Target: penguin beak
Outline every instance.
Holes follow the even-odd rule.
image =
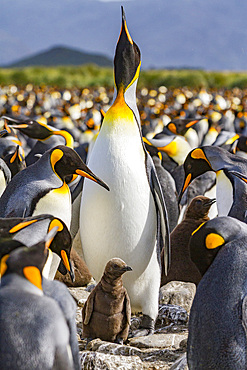
[[[209,200],[203,204],[203,207],[209,207],[216,202],[216,198],[213,198]]]
[[[140,57],[140,51],[138,47],[134,42],[131,37],[127,27],[125,13],[123,7],[121,7],[122,13],[122,24],[120,33],[116,49],[114,61],[114,70],[115,84],[118,92],[122,87],[124,91],[139,77],[140,65],[141,64]]]
[[[61,251],[61,256],[63,263],[70,275],[72,282],[74,282],[75,278],[73,266],[70,260],[67,255],[66,251],[64,250]]]
[[[182,189],[179,195],[178,202],[180,204],[182,197],[185,191],[188,187],[190,184],[192,180],[192,177],[191,173],[189,173],[186,178],[184,182],[183,188]]]
[[[81,168],[76,170],[75,173],[79,175],[87,178],[97,183],[101,186],[105,188],[105,189],[109,191],[110,190],[107,184],[104,182],[99,178],[84,164],[83,168]]]
[[[130,271],[132,271],[132,268],[129,266],[124,266],[122,269],[123,272]]]

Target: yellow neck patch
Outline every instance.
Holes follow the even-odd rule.
[[[65,140],[65,145],[73,149],[74,147],[74,141],[72,135],[68,132],[64,130],[59,130],[61,131],[52,131],[52,134],[55,135],[62,136]]]
[[[70,266],[69,262],[66,252],[63,250],[61,250],[61,256],[64,264],[68,271],[72,270],[70,268]]]
[[[118,92],[118,94],[113,104],[109,110],[106,113],[104,120],[104,124],[107,123],[107,125],[114,125],[114,123],[118,125],[123,123],[126,122],[131,124],[131,123],[136,125],[136,123],[132,110],[129,108],[124,99],[124,92],[122,87]]]
[[[156,148],[160,151],[163,151],[167,153],[168,155],[172,157],[176,155],[177,151],[177,144],[175,140],[174,140],[167,145],[163,147],[158,147]]]
[[[27,266],[23,268],[23,273],[27,280],[28,280],[34,285],[41,290],[42,290],[42,279],[41,274],[38,268],[34,266]]]
[[[205,244],[207,249],[214,249],[224,244],[225,242],[224,238],[219,235],[215,233],[211,233],[206,236]]]

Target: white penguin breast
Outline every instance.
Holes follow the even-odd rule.
[[[4,191],[6,187],[6,182],[3,171],[1,169],[0,172],[0,197]]]
[[[233,187],[231,182],[225,174],[223,170],[221,170],[216,172],[216,197],[218,212],[218,216],[227,216],[232,206],[233,202]]]
[[[40,198],[36,205],[33,215],[34,216],[42,214],[50,214],[61,219],[63,221],[64,221],[69,230],[70,227],[72,207],[71,204],[71,195],[68,187],[65,183],[61,188],[54,189],[47,193],[44,197]]]
[[[86,262],[91,272],[97,280],[101,277],[106,263],[111,257],[120,257],[127,263],[135,265],[135,274],[141,274],[150,260],[155,242],[156,234],[156,213],[155,206],[146,174],[145,157],[139,134],[134,131],[132,136],[129,128],[121,126],[109,134],[101,130],[93,148],[88,165],[90,169],[107,183],[110,188],[109,192],[96,184],[87,180],[85,182],[82,196],[80,216],[80,229],[83,252]]]

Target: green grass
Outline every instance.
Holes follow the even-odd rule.
[[[0,85],[12,84],[23,85],[30,83],[34,85],[46,85],[55,86],[61,88],[69,88],[76,87],[80,88],[94,86],[102,86],[109,87],[113,86],[113,72],[112,68],[105,68],[94,65],[85,65],[81,66],[38,67],[17,68],[9,69],[0,69]],[[169,88],[174,87],[174,88],[184,86],[190,87],[221,88],[232,88],[237,87],[242,88],[247,88],[247,72],[221,72],[197,70],[142,70],[139,78],[138,87],[144,87],[155,88],[159,86],[164,85]]]

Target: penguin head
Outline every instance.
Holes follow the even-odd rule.
[[[57,232],[57,226],[50,231],[42,241],[29,248],[25,246],[16,249],[12,251],[9,255],[5,255],[1,260],[1,276],[13,273],[17,274],[25,278],[37,287],[42,290],[42,271],[48,256],[48,249],[50,244]]]
[[[189,244],[191,259],[195,264],[203,276],[207,270],[222,247],[227,243],[243,235],[246,235],[247,229],[246,224],[234,218],[226,216],[224,217],[220,217],[213,219],[201,224],[192,234]]]
[[[113,259],[109,260],[105,267],[104,274],[104,276],[112,280],[114,280],[120,277],[127,271],[132,271],[132,268],[125,263],[122,259],[118,258],[111,258]]]
[[[51,165],[54,172],[63,180],[65,180],[66,176],[75,175],[79,175],[87,178],[97,183],[109,191],[109,187],[99,178],[87,167],[78,154],[72,149],[62,145],[52,148],[49,152]]]
[[[216,198],[211,199],[207,197],[200,195],[192,199],[186,211],[185,216],[187,218],[196,219],[196,220],[205,218],[206,220],[211,206],[216,202]]]
[[[178,118],[174,119],[170,122],[167,124],[167,128],[174,134],[185,135],[188,130],[198,122],[199,122],[199,119],[185,119]]]
[[[57,232],[51,242],[49,247],[50,251],[57,254],[61,259],[58,269],[64,276],[68,271],[69,272],[72,282],[74,281],[74,270],[70,260],[70,254],[72,243],[71,235],[67,227],[63,221],[51,215],[44,214],[26,218],[13,218],[5,219],[7,218],[0,219],[0,260],[4,255],[8,254],[15,249],[20,247],[26,242],[20,242],[20,240],[25,240],[25,237],[29,239],[32,232],[37,232],[43,237],[55,227],[57,227]],[[20,232],[21,236],[17,236]],[[47,219],[48,223],[42,221],[46,221]],[[32,229],[34,225],[35,229]]]
[[[179,203],[182,197],[182,196],[187,188],[194,179],[199,176],[208,171],[213,171],[211,165],[204,152],[203,147],[201,148],[196,148],[191,151],[187,156],[184,162],[183,168],[184,166],[185,177],[182,189],[179,196]]]
[[[53,134],[53,131],[47,125],[40,122],[40,123],[34,120],[28,119],[29,120],[23,119],[19,119],[7,116],[4,116],[4,119],[8,122],[8,126],[11,128],[15,128],[17,129],[24,134],[30,137],[35,139],[42,140],[46,139]]]
[[[125,92],[128,88],[134,81],[138,79],[139,75],[141,61],[140,60],[140,51],[138,47],[132,39],[129,32],[127,27],[125,13],[123,7],[121,7],[122,11],[122,25],[119,38],[117,44],[115,53],[114,64],[114,71],[115,83],[117,92],[121,91]]]

